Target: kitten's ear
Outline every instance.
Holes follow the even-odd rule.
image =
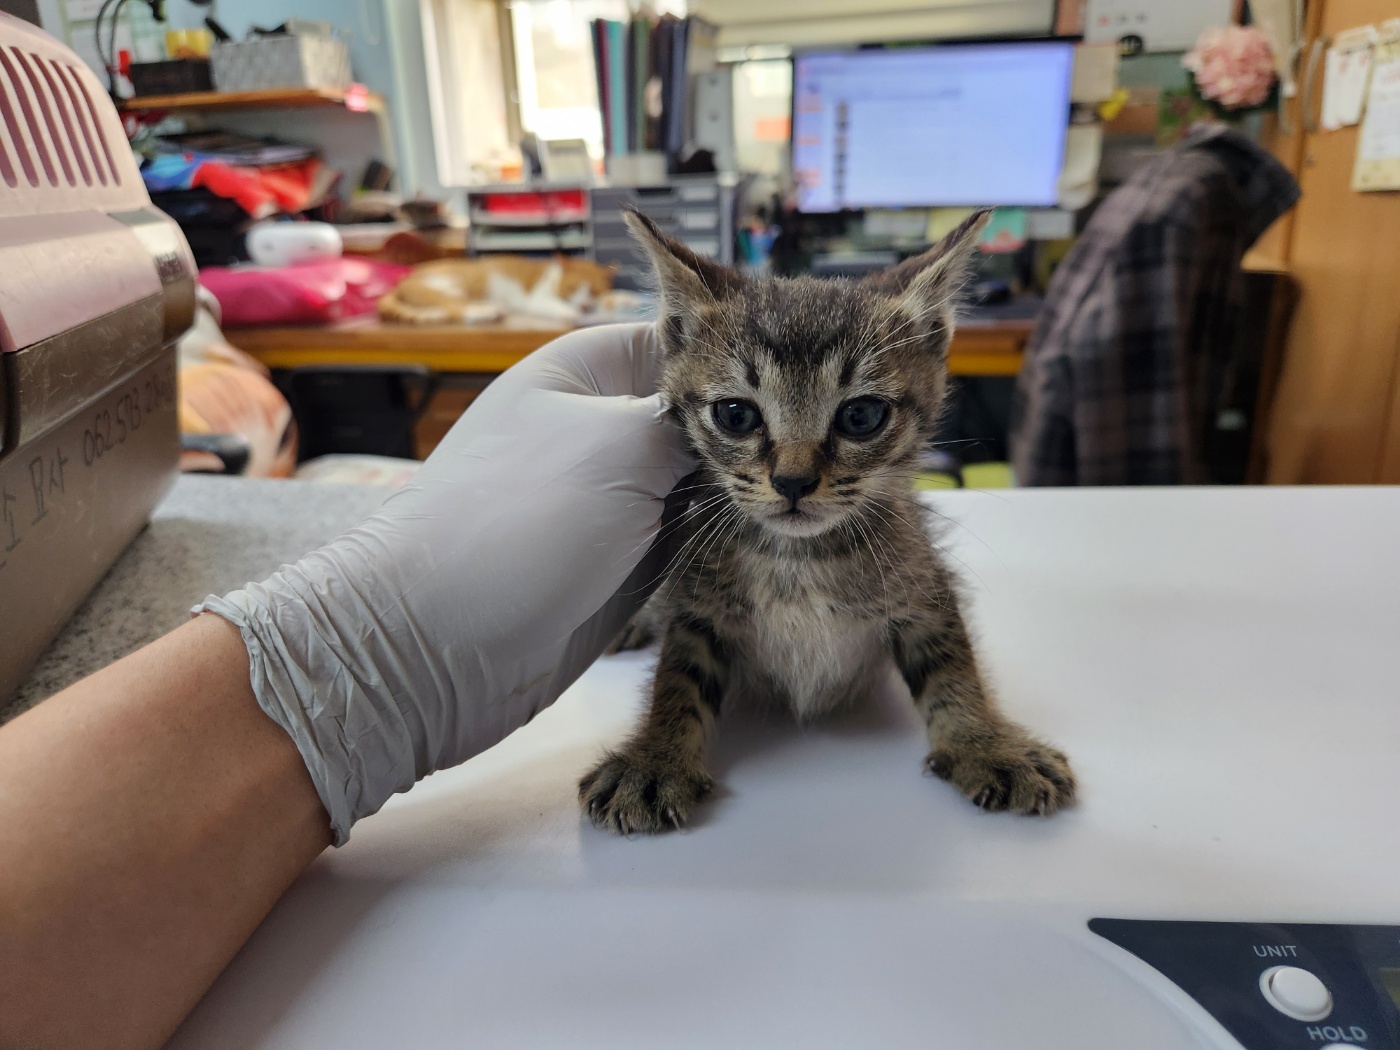
[[[736,293],[744,286],[744,278],[735,271],[702,256],[662,232],[653,221],[631,207],[624,209],[624,217],[634,239],[649,257],[657,277],[662,303],[662,317],[687,315]]]
[[[980,234],[990,220],[992,209],[980,209],[968,217],[932,248],[889,269],[865,279],[864,283],[873,290],[895,298],[902,312],[930,328],[941,327],[951,332],[954,300],[967,275],[969,264]]]

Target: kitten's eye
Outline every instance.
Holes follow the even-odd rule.
[[[847,402],[838,409],[835,419],[835,429],[844,436],[855,438],[865,438],[873,436],[882,428],[889,415],[889,404],[882,399],[874,397],[860,397]]]
[[[747,435],[762,425],[763,420],[760,411],[753,403],[743,400],[726,400],[715,402],[712,407],[714,419],[720,428],[733,435]]]

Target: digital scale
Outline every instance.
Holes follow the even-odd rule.
[[[1081,804],[1048,820],[980,813],[942,782],[919,776],[924,734],[894,674],[874,705],[803,729],[784,716],[726,712],[710,769],[721,787],[684,833],[622,840],[579,818],[574,785],[604,746],[620,740],[635,717],[652,659],[647,653],[604,658],[557,704],[499,747],[398,797],[302,877],[173,1040],[172,1048],[598,1047],[860,1047],[968,1050],[1246,1050],[1400,1049],[1400,489],[1267,489],[955,491],[933,503],[954,521],[942,541],[966,566],[967,606],[984,664],[1010,713],[1066,750],[1081,781]]]

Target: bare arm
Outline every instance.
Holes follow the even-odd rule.
[[[371,519],[261,583],[204,603],[212,611],[0,728],[0,1048],[154,1048],[168,1037],[300,872],[336,837],[347,839],[353,823],[429,772],[466,761],[549,704],[593,661],[649,592],[670,555],[661,534],[668,493],[693,466],[653,389],[654,330],[631,324],[574,332],[541,349],[491,384],[416,476]]]
[[[330,843],[329,821],[292,739],[259,709],[249,683],[248,656],[235,627],[207,614],[52,698],[0,730],[0,974],[0,1047],[158,1048],[169,1036],[296,877]]]

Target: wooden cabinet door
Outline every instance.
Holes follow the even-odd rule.
[[[1302,117],[1303,94],[1300,90],[1293,97],[1284,99],[1282,117],[1277,112],[1264,114],[1260,131],[1260,142],[1297,178],[1300,174],[1305,136]],[[1276,220],[1253,245],[1249,255],[1257,268],[1284,268],[1287,261],[1296,209],[1291,209]],[[1307,5],[1304,31],[1306,44],[1296,62],[1296,78],[1301,83],[1307,72],[1308,53],[1313,41],[1318,39],[1322,17],[1322,4],[1319,0]]]
[[[1386,431],[1381,456],[1381,462],[1378,481],[1385,484],[1400,484],[1400,364],[1397,365],[1392,382],[1392,393]],[[1400,363],[1400,332],[1396,333],[1396,358]]]
[[[1268,480],[1275,483],[1363,483],[1379,481],[1397,377],[1397,341],[1400,337],[1400,193],[1355,193],[1350,188],[1359,128],[1309,132],[1304,139],[1299,182],[1303,191],[1291,232],[1289,263],[1301,293],[1291,326],[1279,389],[1270,421]],[[1319,32],[1330,38],[1347,29],[1400,16],[1400,0],[1325,0]]]

